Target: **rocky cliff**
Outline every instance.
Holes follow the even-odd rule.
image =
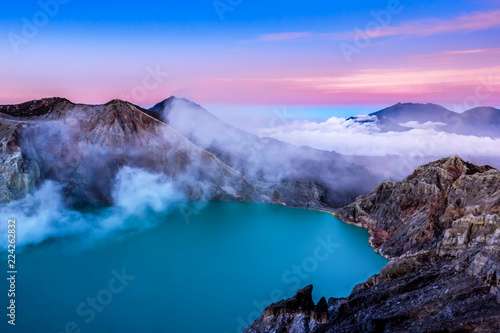
[[[382,183],[370,193],[338,211],[340,218],[349,223],[369,229],[371,236],[370,241],[376,251],[392,260],[378,275],[355,287],[349,298],[329,299],[326,323],[323,315],[320,320],[316,311],[301,311],[305,304],[312,310],[314,303],[284,301],[271,305],[260,318],[246,329],[246,333],[283,332],[488,332],[500,332],[500,171],[487,166],[475,166],[455,156],[422,166],[400,183]],[[311,287],[299,291],[300,299],[309,299]]]

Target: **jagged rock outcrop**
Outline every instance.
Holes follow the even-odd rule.
[[[286,300],[272,305],[244,332],[301,332],[305,333],[338,332],[500,332],[500,171],[487,166],[476,166],[454,156],[421,167],[400,183],[382,183],[370,193],[338,211],[338,216],[346,222],[367,228],[371,235],[371,243],[374,249],[391,260],[381,272],[355,288],[349,297],[341,299],[328,299],[328,321],[324,324],[298,328],[290,325],[300,319],[297,311],[286,306]]]
[[[262,317],[262,321],[251,325],[245,332],[251,333],[262,332],[263,327],[266,332],[277,332],[276,327],[286,327],[288,332],[309,332],[328,322],[328,306],[325,298],[323,298],[315,305],[312,298],[313,285],[309,285],[303,289],[298,291],[295,296],[287,300],[283,300],[266,308]],[[252,325],[256,325],[255,330]]]

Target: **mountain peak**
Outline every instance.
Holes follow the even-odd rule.
[[[396,104],[389,107],[383,110],[385,110],[397,108],[402,108],[406,107],[413,108],[420,108],[425,107],[430,108],[434,108],[447,110],[447,109],[440,105],[432,103],[420,103],[408,102],[402,103],[400,102]]]
[[[450,174],[456,179],[466,175],[478,174],[486,172],[494,168],[487,166],[479,166],[466,161],[457,155],[454,155],[449,157],[438,160],[419,167],[412,175],[408,177],[408,180],[412,179],[421,178],[423,174],[433,174],[437,171],[434,170],[444,170],[445,172]]]
[[[179,97],[173,95],[158,103],[149,110],[154,110],[158,108],[159,107],[165,108],[166,107],[170,107],[173,103],[178,102],[182,102],[186,103],[191,106],[202,107],[188,99]]]
[[[191,109],[206,112],[201,106],[185,98],[180,98],[172,95],[168,98],[158,103],[151,108],[146,111],[151,116],[157,119],[168,123],[168,117],[173,108],[175,103],[182,103]]]
[[[371,114],[373,116],[385,117],[399,124],[406,123],[412,121],[416,121],[420,123],[433,122],[446,122],[446,120],[451,118],[455,113],[439,105],[430,103],[425,104],[417,103],[399,103]]]
[[[173,95],[169,97],[158,103],[156,104],[162,104],[171,103],[177,100],[179,100],[179,98]]]
[[[107,106],[115,104],[130,104],[130,102],[124,100],[118,99],[114,99],[104,104]]]
[[[51,97],[49,98],[44,98],[37,100],[33,100],[18,104],[6,105],[0,106],[0,112],[7,115],[17,117],[32,117],[41,116],[45,115],[49,113],[58,105],[62,104],[62,103],[74,105],[75,104],[65,98],[57,97]]]
[[[470,116],[481,117],[486,117],[488,121],[489,120],[491,120],[487,118],[497,117],[495,118],[500,118],[500,110],[493,107],[483,106],[479,107],[473,108],[472,109],[465,111],[462,115],[466,117]]]

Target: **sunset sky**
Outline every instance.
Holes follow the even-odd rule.
[[[500,106],[500,0],[420,1],[358,1],[315,1],[307,0],[285,1],[280,4],[262,0],[132,1],[58,0],[26,1],[4,0],[0,6],[0,103],[4,104],[51,96],[63,96],[75,102],[102,103],[118,97],[147,107],[171,95],[188,98],[205,105],[243,105],[334,106],[359,107],[390,105],[400,102],[433,102],[455,109],[485,105]]]

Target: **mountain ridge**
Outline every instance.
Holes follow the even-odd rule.
[[[482,137],[500,137],[500,109],[485,106],[472,108],[462,113],[455,112],[447,109],[439,105],[430,103],[426,104],[418,103],[399,103],[379,111],[370,114],[370,116],[374,116],[380,119],[386,118],[402,126],[411,122],[416,122],[422,124],[430,122],[439,125],[438,130],[463,135],[472,135]]]
[[[36,100],[14,105],[0,106],[0,126],[5,129],[5,137],[1,140],[11,142],[19,155],[16,163],[2,163],[12,160],[11,152],[4,149],[0,158],[0,168],[5,176],[0,179],[0,203],[19,199],[31,192],[45,180],[53,180],[64,185],[64,192],[69,205],[112,205],[111,194],[113,178],[120,168],[127,165],[163,174],[178,179],[179,185],[191,200],[235,200],[269,202],[297,207],[329,209],[349,202],[364,191],[359,188],[353,190],[347,187],[331,190],[316,179],[298,174],[291,178],[288,170],[305,169],[300,163],[315,163],[320,166],[325,161],[341,167],[336,169],[340,172],[356,174],[372,183],[373,176],[366,171],[358,170],[352,164],[342,161],[340,154],[326,153],[322,163],[300,157],[303,152],[323,155],[323,152],[291,146],[272,139],[253,141],[254,136],[223,123],[221,131],[242,138],[246,143],[247,152],[241,150],[241,141],[232,146],[237,150],[222,152],[207,146],[187,135],[164,119],[159,119],[146,110],[129,102],[116,99],[100,105],[75,104],[64,98],[55,98]],[[254,158],[259,158],[268,142],[293,152],[296,165],[277,164],[256,172],[252,168],[259,164],[256,160],[240,157],[250,152]],[[197,104],[182,99],[191,106],[207,112]],[[175,96],[163,102],[176,101]],[[23,169],[23,165],[33,165],[27,170]],[[220,120],[208,113],[208,118]],[[339,174],[332,172],[331,177]]]
[[[135,105],[119,100],[114,100],[102,105],[75,104],[63,99],[46,99],[40,101],[30,102],[15,106],[0,107],[0,114],[8,114],[8,119],[0,118],[0,122],[7,123],[17,117],[18,126],[14,143],[21,154],[20,160],[35,161],[40,170],[40,176],[35,183],[39,183],[43,179],[54,180],[63,184],[71,204],[95,205],[110,204],[112,180],[119,168],[126,165],[144,168],[171,176],[185,174],[188,166],[195,169],[194,177],[201,177],[199,183],[181,184],[188,196],[195,200],[206,196],[213,199],[231,199],[257,201],[265,200],[242,175],[226,166],[214,156],[198,147],[167,125],[143,112]],[[11,195],[11,200],[20,197]],[[200,185],[210,179],[206,185]],[[25,193],[33,189],[32,185]],[[234,183],[229,186],[226,181]]]

